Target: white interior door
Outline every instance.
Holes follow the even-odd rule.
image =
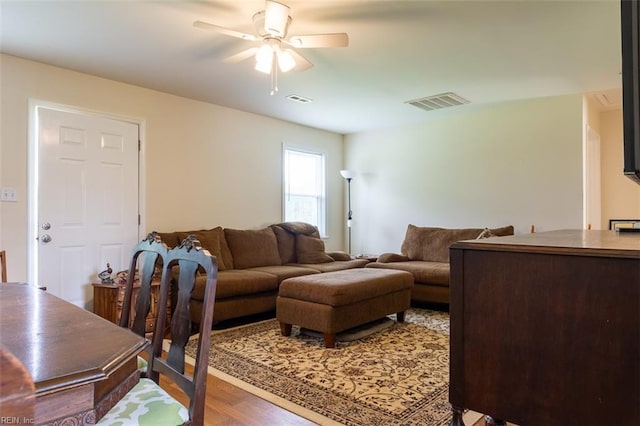
[[[92,282],[97,282],[97,274],[110,264],[114,272],[126,269],[131,249],[139,241],[138,177],[139,125],[103,117],[39,107],[37,111],[37,161],[38,165],[37,188],[37,239],[35,252],[38,284],[46,287],[48,291],[79,306],[86,307],[92,298]]]

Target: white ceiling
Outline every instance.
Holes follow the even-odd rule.
[[[315,65],[310,70],[279,75],[279,93],[270,97],[270,77],[253,70],[253,59],[234,64],[222,63],[222,59],[253,45],[249,42],[193,27],[192,22],[199,20],[253,34],[252,14],[264,9],[264,0],[158,1],[0,1],[1,52],[124,82],[344,134],[426,120],[430,117],[484,104],[525,98],[608,91],[612,100],[621,86],[619,2],[615,0],[566,1],[516,0],[511,1],[351,0],[282,0],[291,7],[290,35],[342,32],[349,33],[350,47],[298,50]],[[453,92],[472,102],[467,105],[428,113],[404,102],[444,92]],[[313,99],[313,103],[301,104],[284,99],[290,93]]]

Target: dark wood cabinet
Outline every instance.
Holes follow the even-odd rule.
[[[125,290],[125,283],[103,284],[93,283],[94,301],[94,313],[104,318],[117,324],[121,315]],[[160,284],[160,280],[153,280],[151,288],[151,298],[150,311],[146,323],[146,333],[149,335],[153,333],[158,310]],[[134,283],[134,305],[140,287],[139,283]],[[167,309],[167,325],[170,321],[171,315],[171,310],[169,306]],[[130,322],[132,322],[135,309],[132,309]],[[165,326],[165,332],[167,331]]]
[[[469,409],[512,423],[538,425],[640,425],[640,235],[601,231],[565,230],[455,243],[450,249],[451,281],[450,315],[451,321],[450,401],[454,409],[454,424],[461,424],[460,410]]]

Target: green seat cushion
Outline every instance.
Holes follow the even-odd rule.
[[[98,421],[96,425],[109,426],[132,426],[136,425],[163,426],[170,426],[181,425],[189,421],[188,410],[154,382],[149,379],[143,378],[103,417]]]
[[[140,356],[138,356],[137,359],[137,368],[140,373],[145,373],[147,372],[148,364],[147,360],[146,360]]]

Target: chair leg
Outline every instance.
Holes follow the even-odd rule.
[[[402,323],[404,323],[405,319],[405,311],[400,311],[402,312],[397,312],[396,315],[397,322]]]

